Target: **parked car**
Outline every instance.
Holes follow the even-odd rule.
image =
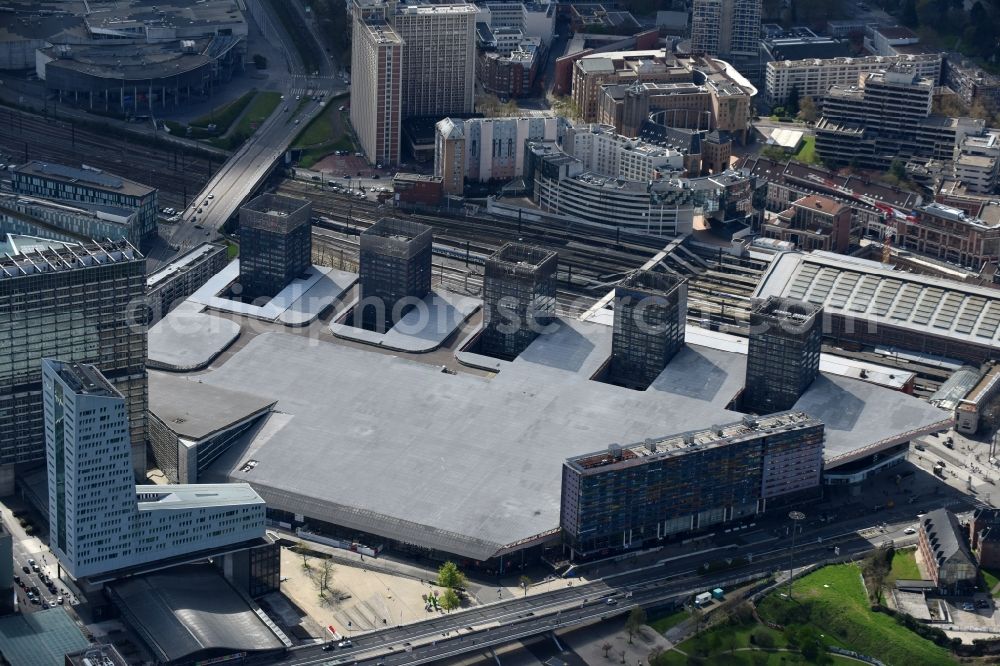
[[[916,533],[915,529],[911,527],[907,527],[909,528],[904,529],[904,534],[908,535],[912,535]]]

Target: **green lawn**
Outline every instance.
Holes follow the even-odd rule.
[[[328,100],[326,106],[300,133],[292,145],[293,149],[301,150],[298,165],[304,168],[309,168],[324,157],[337,150],[355,151],[354,143],[347,130],[348,124],[347,110],[342,112],[338,109],[348,98],[346,94]]]
[[[206,127],[210,124],[215,124],[216,128],[215,132],[220,135],[225,133],[254,97],[255,91],[250,91],[233,101],[223,105],[202,116],[191,121],[189,125],[193,127]]]
[[[678,610],[667,614],[654,617],[648,619],[647,624],[659,633],[663,634],[669,629],[679,624],[689,617],[690,613],[685,610]]]
[[[988,591],[992,591],[1000,581],[1000,571],[995,571],[985,568],[981,568],[981,573]]]
[[[909,549],[894,552],[891,571],[889,581],[901,580],[921,580],[922,576],[916,563],[915,555],[916,549]]]
[[[818,164],[820,159],[816,156],[815,145],[815,136],[805,136],[801,147],[798,153],[793,157],[798,161],[809,164]]]
[[[236,244],[229,241],[226,242],[227,248],[227,259],[231,261],[238,256],[239,252],[239,246]]]
[[[257,94],[247,111],[240,120],[235,131],[239,133],[245,132],[252,133],[251,126],[260,124],[270,116],[281,102],[281,94],[277,92],[263,92]]]
[[[811,625],[826,636],[856,651],[875,657],[888,664],[919,664],[926,666],[955,663],[948,651],[906,629],[889,616],[870,610],[861,581],[859,569],[853,565],[838,565],[825,567],[796,581],[793,586],[793,601],[782,597],[776,593],[767,596],[757,608],[762,618],[780,624],[798,624]]]
[[[249,106],[232,132],[227,137],[220,137],[210,141],[215,145],[226,150],[235,150],[255,131],[257,126],[269,117],[281,102],[281,94],[277,92],[262,92],[256,94]]]
[[[760,636],[765,635],[770,637],[771,649],[781,650],[788,649],[788,641],[783,632],[773,630],[761,625],[733,625],[729,624],[716,628],[681,643],[676,648],[686,654],[676,651],[664,652],[653,666],[685,666],[690,663],[686,655],[694,655],[701,658],[705,664],[728,666],[765,666],[802,665],[814,663],[796,651],[781,651],[767,652],[760,650],[751,650],[750,635]],[[842,664],[857,663],[842,657],[827,653],[833,664]],[[829,642],[839,645],[839,640]]]

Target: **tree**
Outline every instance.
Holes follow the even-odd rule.
[[[900,17],[901,22],[907,27],[916,28],[919,24],[919,20],[916,7],[916,0],[903,0]]]
[[[640,630],[647,620],[647,616],[645,610],[640,607],[634,607],[631,611],[626,621],[626,627],[629,637],[629,642],[631,645],[632,641],[633,635]]]
[[[527,589],[529,588],[532,583],[532,581],[530,577],[526,575],[522,575],[519,579],[519,584],[522,588],[524,592],[524,596],[526,596]]]
[[[331,590],[329,585],[332,575],[334,567],[331,559],[327,558],[322,558],[318,578],[319,593],[320,597],[324,597],[326,593]]]
[[[577,119],[582,115],[579,107],[573,99],[568,95],[555,98],[551,106],[553,111],[558,115],[573,120]]]
[[[438,586],[451,589],[461,588],[465,586],[466,579],[464,575],[453,562],[447,561],[439,567],[438,576]]]
[[[769,630],[763,627],[759,627],[758,629],[755,629],[751,635],[751,640],[755,646],[766,649],[774,647],[775,641],[774,637]]]
[[[606,642],[602,644],[601,648],[604,652],[604,654],[605,658],[609,658],[609,653],[613,646],[610,642]]]
[[[797,114],[799,110],[800,98],[800,93],[797,87],[792,87],[788,95],[785,105],[785,107],[787,114],[793,116]]]
[[[818,115],[814,99],[810,96],[804,96],[799,102],[799,109],[798,116],[799,118],[808,122],[814,122]]]
[[[455,609],[456,609],[461,605],[461,601],[454,589],[448,588],[441,596],[440,601],[440,605],[445,611],[450,612]]]
[[[307,552],[304,548],[300,542],[296,547],[295,550],[299,553],[302,558],[302,567],[305,571],[311,569],[311,566],[309,562]]]
[[[900,159],[894,159],[891,164],[888,173],[897,179],[901,182],[906,180],[908,176],[907,175],[905,162]]]

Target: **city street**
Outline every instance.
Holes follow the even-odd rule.
[[[23,613],[57,606],[59,598],[63,598],[64,604],[75,604],[78,600],[73,588],[66,581],[58,579],[59,569],[56,558],[38,535],[27,535],[7,504],[1,504],[0,514],[12,537],[14,575],[19,577],[25,588],[20,587],[15,580],[15,588],[18,606]],[[33,586],[38,588],[38,603],[29,602],[27,593]],[[50,592],[42,578],[44,574],[55,586],[56,592]],[[39,571],[34,571],[31,562],[35,563]],[[37,521],[32,520],[32,524],[38,529]]]

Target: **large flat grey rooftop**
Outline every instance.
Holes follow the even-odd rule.
[[[208,385],[179,375],[149,371],[149,411],[180,437],[192,440],[200,440],[210,436],[267,409],[276,402],[276,398]]]
[[[197,377],[205,385],[246,392],[279,400],[266,422],[244,443],[224,454],[203,476],[208,479],[250,482],[270,507],[317,518],[350,528],[479,560],[486,559],[511,546],[554,531],[559,526],[560,472],[564,459],[606,447],[611,442],[629,443],[738,420],[741,415],[725,408],[742,387],[746,356],[734,351],[690,345],[681,351],[648,391],[636,391],[589,380],[610,354],[610,327],[576,320],[561,322],[556,333],[538,338],[515,362],[502,364],[496,377],[444,373],[437,366],[283,333],[266,333],[255,338],[219,368]],[[908,440],[911,433],[941,429],[950,415],[905,394],[861,381],[823,375],[795,407],[827,422],[827,456],[830,461],[850,459],[852,451]],[[258,462],[250,471],[241,471],[249,459]]]
[[[202,312],[203,306],[191,301],[184,301],[148,330],[148,367],[180,371],[191,371],[205,367],[239,337],[241,330],[240,325],[233,321]]]

